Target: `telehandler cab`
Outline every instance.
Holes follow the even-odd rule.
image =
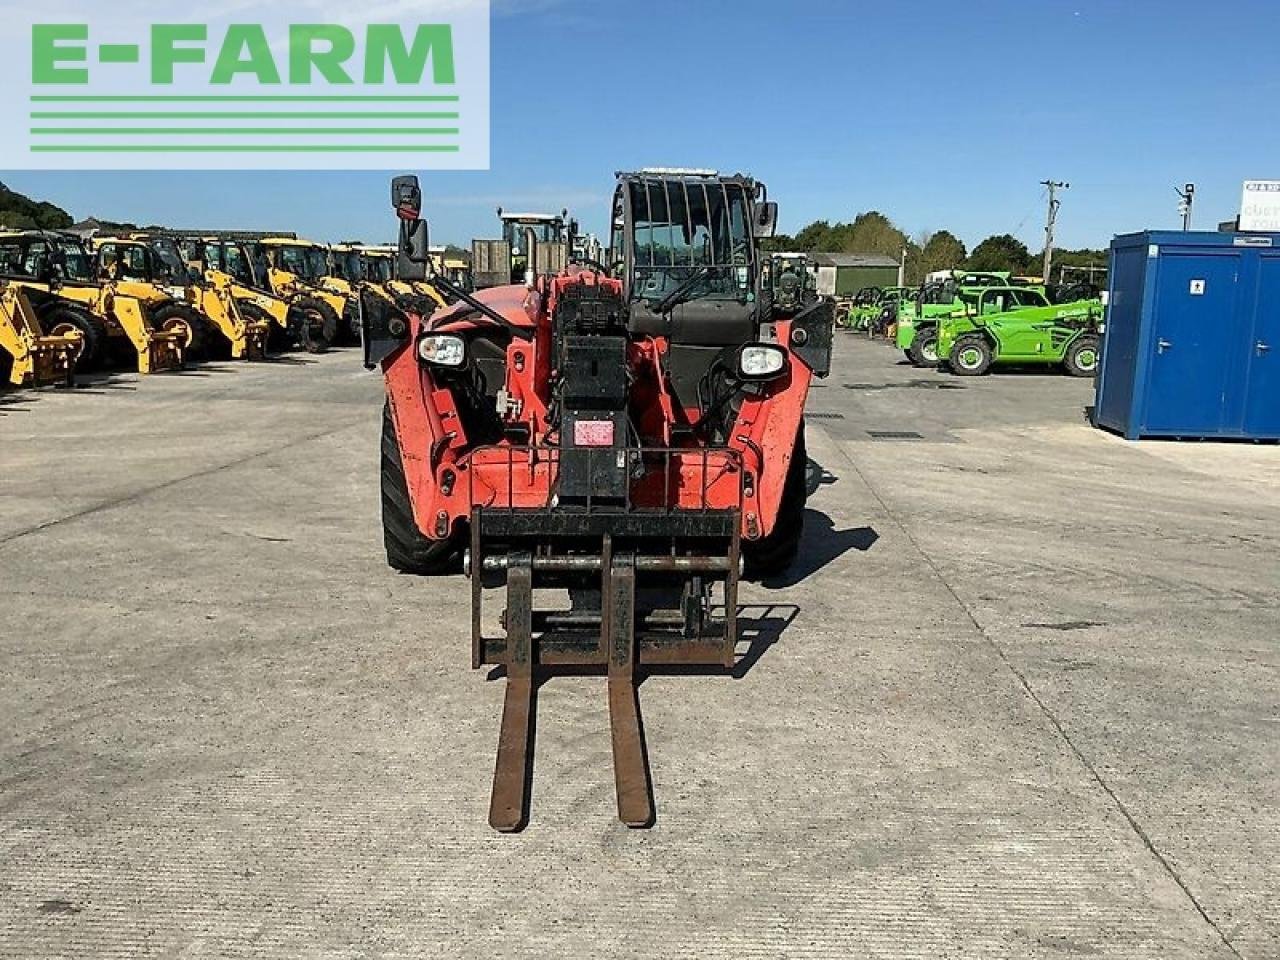
[[[200,350],[206,330],[203,319],[184,302],[176,299],[151,279],[153,262],[145,245],[133,244],[100,269],[99,260],[75,236],[39,231],[26,231],[0,234],[0,277],[35,291],[30,300],[44,329],[51,334],[77,329],[83,342],[75,370],[87,371],[105,364],[115,344],[127,343],[141,374],[181,368],[190,347]]]
[[[829,373],[833,306],[824,300],[782,306],[773,297],[758,240],[773,234],[778,210],[758,180],[708,171],[661,169],[618,174],[612,209],[612,267],[585,260],[548,273],[533,255],[527,282],[469,294],[437,278],[458,303],[428,318],[387,309],[374,297],[363,298],[365,362],[382,367],[386,381],[381,470],[384,537],[390,566],[411,573],[443,573],[460,553],[472,588],[472,664],[505,667],[508,680],[489,819],[497,830],[515,831],[525,824],[536,674],[559,667],[606,671],[619,818],[630,827],[647,826],[654,817],[636,690],[637,671],[654,665],[701,664],[730,669],[735,661],[739,578],[784,570],[798,552],[806,499],[803,411],[811,380]],[[402,219],[402,262],[427,266],[427,238],[416,177],[393,182],[393,201]],[[484,587],[505,585],[506,607],[496,634],[484,610]],[[566,591],[568,607],[535,609],[535,590]]]

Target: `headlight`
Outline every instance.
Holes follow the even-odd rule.
[[[767,344],[749,344],[742,347],[738,352],[737,373],[740,378],[746,380],[765,380],[781,375],[786,365],[786,352],[778,346]]]
[[[462,366],[466,353],[464,341],[459,336],[440,334],[422,336],[418,343],[418,356],[425,362],[433,365],[454,368]]]

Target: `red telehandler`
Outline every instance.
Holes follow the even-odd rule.
[[[798,551],[806,496],[803,411],[811,379],[829,371],[833,321],[829,302],[774,304],[757,240],[774,232],[778,209],[757,180],[699,170],[652,169],[617,175],[610,265],[578,259],[552,275],[530,263],[528,283],[468,293],[435,276],[431,281],[457,301],[424,318],[370,297],[360,302],[366,366],[382,366],[386,382],[381,471],[384,534],[389,564],[404,573],[433,574],[452,571],[460,558],[472,587],[472,666],[501,665],[508,679],[489,820],[500,831],[518,831],[526,822],[536,678],[559,668],[603,670],[607,677],[619,819],[632,827],[650,825],[654,812],[637,697],[637,670],[658,665],[734,666],[739,578],[780,571]],[[402,176],[393,182],[393,202],[401,218],[400,267],[425,277],[429,262],[418,179]],[[484,588],[505,586],[506,602],[495,637],[483,615]],[[550,588],[564,600],[558,609],[535,609],[534,591]]]

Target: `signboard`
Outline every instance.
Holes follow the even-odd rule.
[[[341,5],[330,0],[246,0],[209,4],[158,3],[153,0],[57,0],[53,3],[6,4],[0,49],[0,169],[371,169],[487,169],[489,164],[489,0],[389,0]]]
[[[1239,226],[1240,231],[1262,231],[1273,232],[1280,231],[1280,180],[1251,180],[1244,183]]]

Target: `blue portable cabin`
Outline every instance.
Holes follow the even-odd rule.
[[[1119,236],[1112,242],[1107,317],[1094,414],[1094,424],[1132,439],[1156,437],[1280,439],[1280,234],[1149,231]]]

